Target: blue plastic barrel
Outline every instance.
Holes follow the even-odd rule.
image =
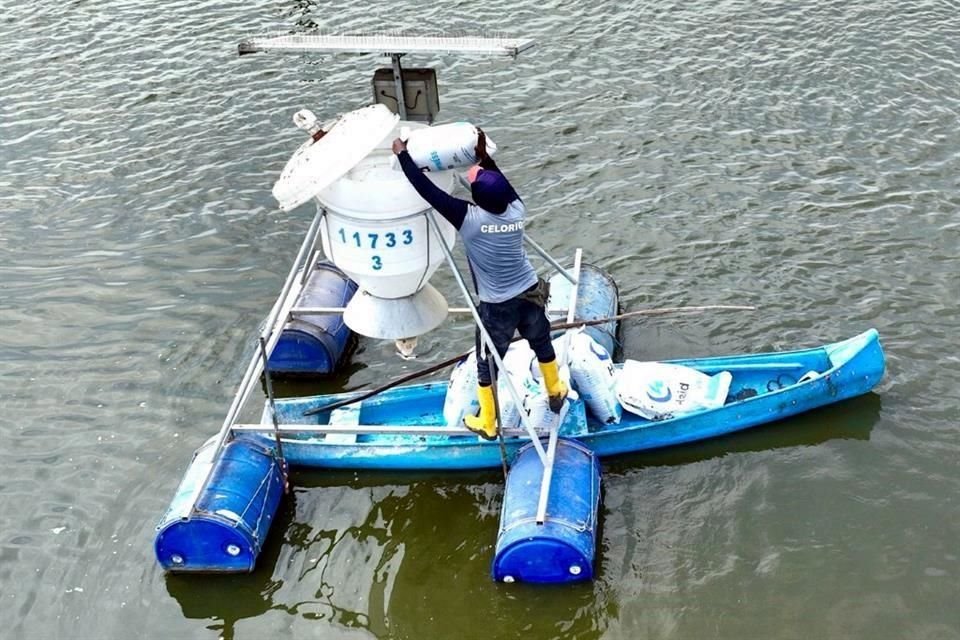
[[[325,375],[335,372],[348,347],[353,334],[343,321],[342,314],[323,314],[312,316],[302,316],[288,322],[285,326],[269,360],[270,374],[287,375]],[[321,262],[308,279],[296,304],[297,307],[345,307],[356,291],[358,286],[335,266],[326,262]]]
[[[492,572],[496,582],[565,583],[592,579],[600,494],[600,467],[597,457],[587,448],[574,440],[560,439],[557,446],[550,491],[544,523],[538,526],[536,520],[543,466],[532,443],[522,448],[508,474],[501,513],[501,520]]]
[[[619,292],[617,284],[609,274],[600,268],[590,264],[582,262],[575,315],[575,319],[581,321],[593,320],[615,316],[619,311]],[[573,286],[562,274],[556,274],[550,278],[551,296],[548,311],[551,321],[566,321],[566,311]],[[586,332],[597,342],[603,346],[612,357],[615,352],[617,341],[618,321],[611,321],[603,324],[586,327]]]
[[[154,547],[159,564],[168,572],[236,573],[252,571],[284,492],[282,468],[274,452],[251,440],[237,439],[225,444],[217,458],[214,438],[198,450],[181,483],[168,510],[158,525]],[[190,509],[208,471],[212,465],[213,470],[208,484],[196,501],[196,509]]]

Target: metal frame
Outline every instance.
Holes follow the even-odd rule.
[[[283,328],[290,316],[290,312],[299,297],[307,278],[297,278],[297,273],[301,268],[305,271],[312,271],[316,263],[306,261],[313,257],[315,245],[324,211],[318,210],[303,241],[280,294],[267,317],[258,339],[258,347],[253,354],[216,439],[213,460],[217,459],[222,449],[230,438],[236,419],[255,386],[254,382],[264,372],[267,359],[279,340]],[[197,509],[197,502],[207,487],[212,476],[213,464],[205,472],[204,477],[190,507],[191,514]],[[287,466],[278,444],[278,453],[282,466]],[[269,401],[273,404],[272,385],[268,385]],[[279,444],[279,430],[274,419],[274,429],[278,435]]]
[[[237,433],[252,433],[271,434],[278,432],[283,437],[290,437],[308,435],[345,434],[368,435],[397,435],[422,436],[471,436],[476,434],[461,426],[448,427],[405,425],[365,425],[359,424],[329,425],[313,425],[278,423],[275,428],[274,424],[236,423],[231,429]],[[512,428],[503,430],[505,437],[520,437],[528,434],[524,428]],[[543,433],[540,437],[547,435]]]
[[[353,433],[421,433],[434,435],[470,433],[464,428],[421,428],[402,426],[327,425],[315,428],[298,425],[279,425],[276,417],[272,384],[269,373],[268,360],[287,321],[295,315],[342,313],[343,309],[332,307],[294,307],[315,265],[319,234],[323,213],[322,208],[317,213],[301,246],[281,293],[266,320],[259,337],[259,348],[251,359],[216,440],[215,459],[234,431],[269,431],[274,434],[281,463],[285,469],[280,432]],[[466,53],[515,56],[535,45],[532,39],[465,37],[430,37],[389,35],[357,36],[335,35],[283,35],[250,38],[238,45],[240,55],[262,51],[349,53],[380,53],[391,58],[400,119],[407,118],[400,58],[407,53]],[[478,329],[482,341],[497,367],[507,378],[507,388],[514,402],[521,406],[521,399],[484,325],[468,288],[456,264],[451,250],[442,235],[432,210],[428,210],[425,217],[437,238]],[[521,421],[544,466],[536,521],[541,525],[545,519],[560,424],[559,414],[550,432],[546,451],[528,416],[520,411]],[[238,414],[249,398],[255,381],[262,373],[267,375],[266,385],[272,426],[235,424]],[[574,285],[567,311],[568,323],[573,321],[576,311],[582,251],[577,250],[572,274],[568,272],[534,241],[525,235],[525,239],[532,249]],[[206,472],[190,510],[194,511],[212,476],[212,466]],[[297,278],[300,268],[304,272]]]
[[[556,427],[551,429],[548,442],[547,455],[544,464],[544,471],[541,481],[540,493],[536,517],[537,524],[542,525],[545,521],[547,504],[549,496],[559,431],[559,418]],[[575,254],[573,271],[575,278],[568,307],[567,318],[567,325],[574,321],[579,290],[579,281],[582,258],[582,249],[578,248]],[[563,355],[557,354],[557,364],[565,362],[568,349],[569,339],[565,339],[562,344]]]
[[[402,75],[402,69],[400,59],[403,53],[392,53],[391,57],[397,104],[397,111],[401,121],[406,121],[407,117],[406,100]]]
[[[468,435],[471,431],[461,427],[420,427],[405,425],[323,425],[317,426],[281,424],[277,421],[272,383],[269,374],[268,360],[288,320],[297,315],[343,313],[341,307],[296,307],[295,303],[316,266],[317,243],[324,215],[322,208],[315,216],[288,275],[281,293],[267,317],[258,338],[258,344],[232,402],[216,440],[213,459],[217,458],[233,433],[238,432],[273,433],[278,455],[286,479],[287,467],[282,448],[282,434],[383,434],[394,433],[425,436]],[[483,324],[466,283],[456,264],[451,250],[442,235],[433,211],[429,210],[426,214],[428,224],[437,238],[468,307],[454,309],[461,313],[470,312],[480,332],[481,338],[496,366],[506,376],[508,393],[518,406],[522,404],[519,393]],[[511,437],[526,434],[533,444],[544,467],[536,521],[541,525],[545,520],[560,425],[559,417],[547,435],[537,431],[522,410],[520,416],[524,429],[506,429],[503,434]],[[254,381],[262,374],[267,376],[266,390],[272,424],[240,424],[235,421],[255,387]],[[572,275],[537,245],[532,243],[545,259],[574,283],[567,315],[568,324],[575,316],[582,251],[577,248]],[[197,510],[197,502],[209,483],[213,469],[212,465],[207,471],[190,507],[190,512]],[[548,437],[546,450],[540,440],[544,436]],[[566,360],[558,354],[558,362]]]

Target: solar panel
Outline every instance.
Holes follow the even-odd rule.
[[[450,53],[515,56],[535,46],[535,40],[503,37],[451,36],[411,36],[384,34],[370,35],[337,35],[304,34],[290,35],[257,36],[241,42],[238,47],[240,55],[268,51],[342,53],[381,53],[387,55],[411,53]]]

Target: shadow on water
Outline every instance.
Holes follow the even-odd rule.
[[[284,376],[272,376],[272,386],[277,398],[302,397],[325,394],[331,394],[360,389],[355,385],[351,386],[350,381],[351,377],[367,368],[363,363],[348,360],[333,374],[321,377],[288,375]],[[260,385],[263,396],[267,395],[265,376],[260,376]]]
[[[833,405],[804,413],[788,419],[762,425],[743,431],[690,444],[624,455],[605,461],[604,470],[620,471],[641,466],[670,466],[687,464],[734,453],[757,452],[781,448],[818,445],[835,439],[868,440],[872,429],[880,419],[881,409],[881,395],[874,393],[870,393]]]
[[[557,588],[495,584],[489,574],[494,553],[502,491],[500,472],[437,474],[363,474],[311,471],[294,474],[295,492],[285,500],[253,574],[230,576],[166,576],[167,589],[187,618],[208,621],[207,628],[226,640],[249,635],[253,627],[268,626],[264,631],[280,628],[295,632],[306,625],[322,635],[324,625],[363,637],[392,638],[488,638],[498,630],[515,629],[520,619],[531,637],[556,637],[562,628],[581,630],[569,637],[597,638],[596,620],[616,619],[617,606],[607,584],[590,583]]]
[[[218,633],[218,637],[228,640],[233,639],[238,621],[259,617],[275,607],[273,595],[282,587],[282,582],[273,577],[273,568],[277,562],[282,546],[276,542],[291,525],[296,496],[292,493],[284,498],[254,571],[248,574],[219,575],[213,574],[165,574],[165,580],[168,592],[180,605],[185,618],[211,621],[207,628]]]
[[[596,622],[617,619],[616,584],[603,576],[603,548],[598,549],[598,574],[595,582],[558,588],[493,584],[489,571],[495,548],[503,486],[501,471],[469,472],[359,472],[339,470],[296,470],[291,479],[295,490],[283,501],[254,573],[232,576],[167,576],[167,587],[187,618],[211,621],[208,628],[227,640],[237,637],[237,626],[246,619],[251,625],[276,624],[276,617],[263,615],[273,611],[289,621],[283,627],[296,630],[300,624],[325,624],[380,638],[411,638],[434,637],[485,638],[491,629],[516,629],[517,620],[524,620],[524,633],[533,637],[601,637],[604,632]],[[880,416],[881,398],[876,393],[786,420],[700,443],[619,457],[605,462],[604,473],[616,473],[643,466],[682,465],[734,453],[766,451],[786,447],[812,446],[838,439],[868,440]]]

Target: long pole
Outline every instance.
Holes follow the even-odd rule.
[[[467,351],[426,368],[403,376],[376,388],[358,395],[320,407],[304,411],[303,416],[314,415],[365,400],[378,394],[398,386],[444,369],[455,364],[469,355],[472,351]],[[680,307],[640,310],[592,320],[557,323],[551,325],[551,330],[558,330],[584,326],[591,326],[634,317],[667,315],[673,313],[691,313],[712,310],[757,310],[754,306],[711,305],[713,306]],[[514,341],[522,339],[515,336]]]
[[[274,431],[275,444],[277,449],[277,455],[281,469],[281,473],[284,480],[284,493],[288,493],[290,488],[288,468],[283,452],[282,444],[276,412],[275,397],[272,384],[272,379],[269,368],[269,355],[264,337],[261,335],[259,339],[259,343],[262,360],[262,365],[269,405]]]
[[[394,82],[397,99],[397,112],[403,122],[407,119],[407,114],[405,100],[404,85],[402,75],[402,69],[400,59],[403,53],[391,53]]]
[[[501,424],[501,416],[497,380],[498,373],[493,360],[488,352],[487,362],[491,373],[491,387],[494,403],[496,424]],[[508,465],[506,448],[504,438],[503,429],[497,429],[497,436],[501,457],[502,468],[504,476],[505,481],[508,475]]]
[[[544,524],[551,485],[562,414],[562,406],[557,415],[555,423],[549,434],[546,458],[543,463],[544,469],[541,481],[540,491],[536,516],[536,523],[540,525]],[[567,320],[568,325],[575,319],[579,290],[579,281],[581,272],[582,248],[577,248],[574,261],[573,274],[575,278],[568,305]],[[569,338],[565,337],[561,345],[562,354],[557,354],[556,359],[558,368],[567,362]]]

